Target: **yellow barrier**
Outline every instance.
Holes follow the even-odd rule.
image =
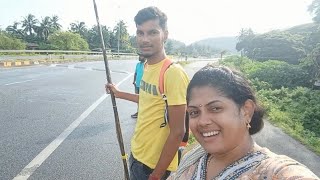
[[[23,65],[30,65],[30,61],[23,61]]]
[[[4,62],[4,67],[11,67],[12,66],[12,62]]]
[[[22,62],[20,61],[15,61],[14,64],[16,66],[21,66],[22,64]]]

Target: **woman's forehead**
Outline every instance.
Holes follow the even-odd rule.
[[[212,101],[220,100],[224,98],[225,98],[221,92],[215,88],[210,86],[203,86],[199,87],[194,87],[191,91],[190,95],[190,99],[189,104],[195,103],[199,103],[199,101],[202,101],[202,103],[206,102],[208,103]]]

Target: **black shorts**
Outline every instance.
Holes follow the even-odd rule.
[[[135,93],[138,94],[139,94],[139,90],[140,88],[139,87],[135,87]]]
[[[144,164],[135,159],[132,154],[131,154],[129,158],[129,162],[130,176],[130,180],[146,180],[148,179],[150,174],[152,173],[154,169],[152,169]],[[161,179],[162,180],[164,180],[168,178],[171,172],[167,170]]]

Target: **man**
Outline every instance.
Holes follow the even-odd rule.
[[[138,52],[139,57],[139,61],[136,65],[134,77],[133,84],[135,88],[135,93],[138,94],[139,94],[140,84],[141,79],[142,79],[144,68],[144,64],[146,59],[139,53]],[[137,113],[131,115],[132,118],[137,118],[138,114],[138,112],[135,112]]]
[[[139,103],[138,116],[136,127],[131,142],[131,155],[129,160],[130,174],[130,179],[135,180],[142,180],[147,179],[151,180],[164,179],[173,171],[177,170],[178,160],[177,152],[185,131],[185,124],[184,124],[186,108],[186,89],[189,82],[189,78],[181,66],[173,64],[166,70],[164,80],[164,91],[167,98],[169,122],[166,126],[160,127],[164,120],[164,116],[165,103],[159,91],[159,76],[163,63],[167,57],[164,49],[164,45],[168,37],[167,22],[167,16],[156,7],[149,7],[140,10],[135,17],[137,45],[142,55],[148,59],[141,82],[139,95],[127,93],[119,90],[112,84],[107,84],[107,89],[112,90],[116,97]]]

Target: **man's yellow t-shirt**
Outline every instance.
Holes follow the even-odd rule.
[[[169,124],[162,128],[159,127],[164,121],[164,117],[165,103],[160,94],[159,89],[159,79],[160,71],[164,61],[165,60],[153,65],[148,65],[145,69],[140,85],[139,100],[139,109],[137,122],[133,137],[131,141],[131,151],[133,155],[137,160],[151,168],[154,169],[160,157],[164,145],[170,132]],[[180,65],[172,64],[166,71],[164,75],[164,92],[167,97],[168,105],[179,105],[186,104],[186,92],[189,81],[189,79],[186,73]],[[176,171],[178,164],[177,153],[167,170],[172,171]]]

